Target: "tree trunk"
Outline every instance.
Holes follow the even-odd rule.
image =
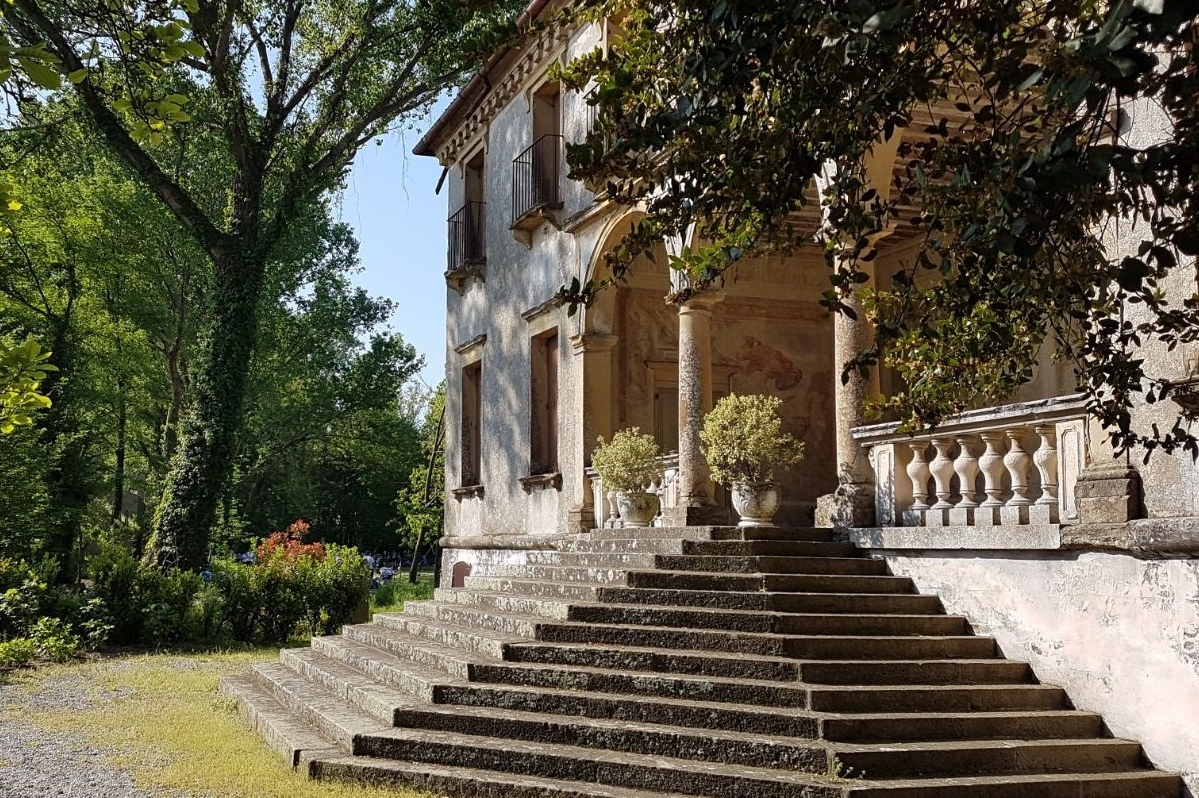
[[[118,377],[117,386],[117,436],[115,456],[113,499],[111,514],[114,521],[120,520],[122,512],[125,476],[127,413],[125,393],[124,377]]]
[[[239,247],[235,245],[215,259],[214,287],[210,299],[212,324],[200,346],[200,354],[192,375],[193,400],[185,417],[179,448],[173,459],[156,520],[151,552],[159,565],[194,570],[203,567],[209,555],[209,540],[222,490],[231,469],[235,435],[240,425],[248,370],[257,335],[258,307],[266,258],[252,246]]]

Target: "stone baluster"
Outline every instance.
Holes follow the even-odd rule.
[[[909,508],[904,515],[905,526],[923,526],[925,522],[925,513],[930,507],[928,503],[928,480],[930,476],[929,466],[925,452],[928,445],[928,441],[916,441],[909,444],[913,454],[912,461],[906,466],[906,472],[911,482],[913,501]]]
[[[1037,425],[1034,429],[1040,439],[1039,446],[1033,454],[1033,461],[1040,476],[1042,494],[1030,510],[1030,523],[1057,523],[1059,519],[1058,505],[1058,454],[1056,446],[1055,426],[1050,424]]]
[[[1004,457],[1000,447],[1005,436],[999,431],[990,431],[980,434],[985,447],[985,451],[979,459],[979,465],[984,477],[984,491],[986,498],[981,504],[976,512],[976,522],[980,525],[994,525],[999,523],[999,509],[1003,507],[1004,503],[1001,497],[1003,492],[1002,479],[1004,471]]]
[[[948,455],[954,443],[953,438],[933,438],[933,445],[936,455],[929,465],[929,470],[934,480],[937,501],[926,515],[926,523],[930,525],[944,525],[948,523],[948,511],[954,506],[949,500],[952,493],[952,479],[954,474],[953,459]]]
[[[979,470],[978,456],[973,453],[974,436],[961,435],[956,438],[959,448],[959,453],[953,464],[953,468],[959,480],[961,498],[950,513],[950,522],[955,525],[972,525],[975,520],[974,510],[978,507],[976,481]]]
[[[1003,463],[1010,477],[1012,495],[1001,512],[1002,524],[1025,524],[1029,522],[1028,508],[1033,502],[1028,496],[1028,477],[1034,461],[1023,445],[1024,427],[1014,427],[1003,431],[1009,442],[1009,450],[1004,458]]]
[[[616,491],[606,491],[606,497],[609,509],[608,514],[608,525],[614,528],[622,528],[624,524],[620,516],[619,508]]]

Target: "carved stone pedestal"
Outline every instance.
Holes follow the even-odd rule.
[[[1142,488],[1140,476],[1136,469],[1123,464],[1087,467],[1078,480],[1075,490],[1081,524],[1123,523],[1140,516]]]
[[[843,528],[850,527],[871,527],[875,525],[875,484],[862,482],[841,484],[834,493],[818,497],[815,515],[815,526]]]

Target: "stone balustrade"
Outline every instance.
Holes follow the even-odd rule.
[[[596,528],[620,528],[624,525],[620,518],[615,491],[606,490],[602,480],[594,468],[589,467],[584,470],[591,488]],[[654,522],[655,526],[662,526],[662,511],[676,507],[679,503],[678,478],[678,456],[676,452],[658,458],[662,471],[662,477],[647,487],[647,491],[658,494],[660,502],[660,511]]]
[[[1079,519],[1074,488],[1085,463],[1085,407],[1081,396],[1075,395],[973,410],[947,419],[936,430],[912,435],[897,432],[897,424],[879,424],[852,429],[854,440],[867,450],[875,475],[875,505],[877,526],[982,526],[1071,523]]]

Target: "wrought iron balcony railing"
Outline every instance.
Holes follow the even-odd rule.
[[[542,212],[562,207],[561,184],[563,137],[558,134],[545,134],[513,160],[512,203],[512,226],[517,227],[526,219],[537,216]]]
[[[448,274],[458,274],[484,264],[486,259],[485,240],[485,203],[474,201],[466,203],[448,219]]]

